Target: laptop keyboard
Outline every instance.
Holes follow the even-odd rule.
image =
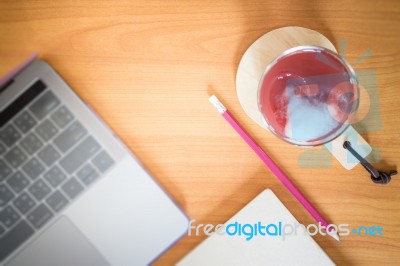
[[[45,90],[9,120],[0,130],[0,262],[36,232],[55,217],[59,212],[73,201],[114,164],[114,160],[88,131],[84,126],[50,90]]]

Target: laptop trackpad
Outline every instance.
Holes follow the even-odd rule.
[[[67,217],[62,217],[46,231],[38,237],[7,264],[7,266],[16,265],[33,265],[31,266],[56,265],[109,265],[109,264],[105,259],[88,240]]]

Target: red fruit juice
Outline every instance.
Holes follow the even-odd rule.
[[[280,137],[295,144],[304,145],[328,138],[343,127],[358,106],[357,98],[358,92],[352,74],[340,58],[332,52],[320,49],[303,49],[292,52],[277,59],[269,68],[262,78],[259,89],[259,105],[263,116],[270,129]]]

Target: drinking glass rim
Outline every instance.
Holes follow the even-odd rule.
[[[262,120],[269,130],[280,139],[284,141],[293,145],[299,146],[310,147],[322,145],[327,143],[337,138],[350,126],[350,122],[354,117],[358,109],[359,105],[359,84],[357,76],[354,70],[350,64],[341,56],[336,52],[324,47],[313,45],[302,45],[290,48],[284,51],[268,64],[265,69],[260,79],[258,84],[257,95],[257,99],[258,109],[261,114]],[[306,51],[311,49],[313,53],[316,50],[327,52],[340,61],[342,65],[346,68],[347,73],[349,73],[349,78],[350,82],[356,89],[357,96],[357,100],[353,108],[354,108],[353,113],[349,117],[346,122],[342,123],[341,127],[331,136],[319,140],[303,143],[306,141],[299,141],[292,139],[287,138],[282,136],[276,132],[274,128],[268,123],[262,111],[262,107],[260,98],[261,94],[262,84],[266,75],[272,67],[276,65],[279,60],[286,56],[295,52],[302,51]]]

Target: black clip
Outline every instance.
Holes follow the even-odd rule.
[[[397,171],[391,171],[389,174],[387,173],[376,170],[372,165],[361,156],[351,147],[351,143],[349,141],[345,141],[343,145],[344,148],[350,151],[360,162],[367,171],[371,174],[371,178],[374,183],[383,184],[387,184],[391,181],[391,177],[397,174]]]

